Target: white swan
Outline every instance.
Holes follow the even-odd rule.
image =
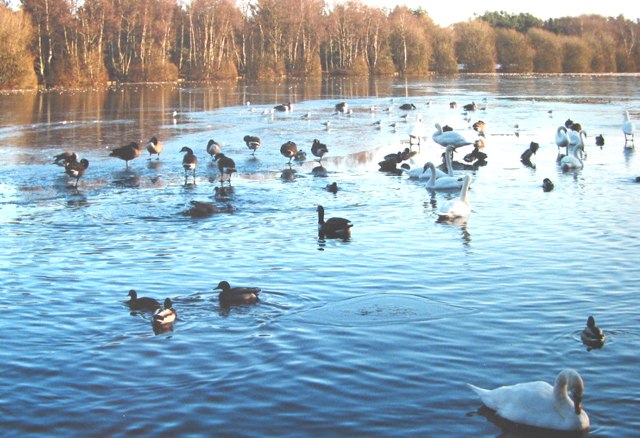
[[[427,137],[427,132],[423,122],[423,114],[418,114],[416,118],[416,122],[412,125],[408,132],[409,136],[422,139]]]
[[[568,154],[561,159],[560,164],[561,168],[564,170],[582,169],[584,165],[581,158],[581,152],[584,152],[584,146],[578,145],[574,146],[569,146]]]
[[[623,123],[622,128],[625,138],[625,147],[627,147],[630,136],[631,145],[630,147],[634,147],[635,126],[634,122],[630,118],[629,113],[626,109],[623,113],[624,119]]]
[[[569,144],[569,139],[567,129],[565,126],[559,126],[556,133],[555,138],[555,142],[559,150],[564,147],[567,147]]]
[[[421,167],[417,167],[410,169],[401,168],[402,171],[408,175],[410,179],[432,179],[432,173],[429,169],[428,162]],[[437,178],[445,176],[448,176],[448,174],[436,168],[436,176]]]
[[[441,125],[437,122],[435,125],[437,131],[433,133],[432,138],[434,142],[442,146],[447,146],[452,145],[457,147],[462,146],[469,145],[473,143],[465,138],[460,133],[453,131],[449,131],[443,132]]]
[[[578,131],[574,130],[569,130],[567,136],[568,134],[568,141],[569,139],[568,147],[570,148],[573,146],[580,146],[584,147],[585,145],[584,140],[586,139],[587,133],[583,130]]]
[[[441,205],[438,211],[438,215],[440,219],[445,219],[450,220],[460,218],[465,218],[469,216],[471,212],[471,208],[468,199],[468,191],[471,181],[470,175],[465,175],[462,179],[462,186],[459,197],[447,201]]]
[[[429,169],[426,171],[431,173],[426,185],[427,188],[433,190],[450,190],[459,189],[463,187],[464,183],[464,177],[457,177],[446,175],[438,177],[437,175],[436,168],[434,164],[429,162],[424,165]]]
[[[553,386],[545,382],[540,381],[521,383],[510,386],[504,386],[491,390],[482,389],[472,385],[468,385],[480,398],[485,406],[493,410],[500,416],[512,422],[542,428],[565,431],[583,431],[589,428],[590,423],[587,413],[583,411],[581,405],[584,388],[583,380],[575,370],[567,369],[559,373]]]

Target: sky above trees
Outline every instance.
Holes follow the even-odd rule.
[[[464,0],[360,0],[368,6],[393,9],[396,5],[405,5],[411,8],[424,8],[437,25],[446,26],[473,18],[474,14],[481,15],[488,11],[503,11],[512,14],[528,13],[543,20],[568,16],[578,16],[584,14],[595,14],[607,17],[616,17],[622,14],[627,19],[633,21],[640,19],[640,2],[636,2],[620,0],[567,0],[552,2],[548,1],[522,2],[510,0],[484,0],[480,2],[471,2]],[[340,3],[348,0],[329,0],[329,3]]]

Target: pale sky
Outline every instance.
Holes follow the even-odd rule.
[[[484,0],[478,1],[458,0],[361,0],[363,4],[374,7],[393,9],[396,5],[405,5],[411,8],[421,8],[426,10],[435,23],[443,27],[473,18],[475,13],[481,15],[487,12],[504,11],[511,14],[528,13],[542,20],[567,16],[575,17],[584,14],[595,14],[607,17],[616,17],[621,14],[627,19],[633,21],[640,19],[640,2],[633,0],[559,0],[554,1],[544,0],[523,1],[511,0]]]

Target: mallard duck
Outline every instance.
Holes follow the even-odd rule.
[[[163,147],[162,143],[159,142],[156,136],[152,136],[154,137],[151,137],[146,146],[146,148],[149,153],[149,158],[150,160],[155,153],[157,156],[157,160],[159,160],[160,153],[163,151]]]
[[[595,320],[593,316],[589,316],[587,321],[587,325],[582,332],[581,338],[584,344],[590,347],[594,348],[598,348],[602,347],[605,342],[606,337],[603,330],[596,326]]]
[[[198,160],[191,148],[184,146],[180,151],[180,153],[185,153],[182,162],[183,167],[185,171],[185,185],[188,177],[188,171],[192,171],[193,181],[195,185],[195,179],[196,171],[198,164]]]
[[[212,139],[210,139],[207,144],[206,149],[207,153],[211,156],[212,159],[214,159],[215,155],[221,153],[222,149],[221,145],[219,143]]]
[[[83,158],[78,162],[67,162],[65,166],[65,171],[67,175],[71,177],[76,179],[75,187],[78,187],[79,179],[84,175],[85,171],[89,166],[89,161]]]
[[[146,311],[154,311],[163,308],[158,301],[152,298],[144,297],[138,297],[136,290],[131,289],[128,294],[130,299],[127,303],[131,310]]]
[[[515,423],[546,429],[565,431],[583,431],[588,429],[590,424],[587,413],[582,408],[582,398],[584,391],[584,384],[582,378],[575,370],[567,369],[559,373],[553,386],[546,382],[540,381],[521,383],[510,386],[504,386],[491,390],[484,389],[468,384],[471,389],[479,396],[483,404],[494,411],[501,417]]]
[[[273,107],[273,110],[280,112],[288,112],[292,110],[292,106],[290,102],[288,102],[286,103],[280,104]]]
[[[350,220],[339,217],[331,217],[325,221],[324,216],[324,208],[321,204],[317,206],[318,218],[318,233],[321,238],[349,238],[353,225]]]
[[[221,305],[226,306],[234,304],[252,304],[258,302],[258,296],[262,289],[255,287],[231,287],[227,281],[221,281],[214,290],[222,290],[219,294],[219,298]]]
[[[128,144],[117,148],[111,151],[109,155],[123,160],[125,161],[126,168],[128,169],[128,162],[134,159],[139,157],[141,155],[140,144],[136,142],[132,142]]]
[[[321,143],[318,139],[314,139],[311,148],[311,152],[314,156],[318,157],[318,162],[322,161],[323,157],[328,153],[328,148],[326,144]]]
[[[165,298],[163,309],[157,309],[153,316],[153,324],[159,324],[164,325],[173,323],[177,318],[177,312],[172,306],[172,302],[170,298]]]
[[[481,137],[485,137],[485,135],[484,130],[486,125],[484,121],[480,120],[476,121],[478,122],[473,123],[472,127],[474,131],[478,132],[478,135]]]
[[[256,150],[261,146],[261,142],[260,138],[256,136],[246,135],[243,138],[243,139],[248,148],[252,151],[252,155],[255,155]]]

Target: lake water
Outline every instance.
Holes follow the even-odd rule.
[[[171,86],[132,86],[102,90],[0,95],[0,247],[1,320],[0,433],[5,436],[167,435],[218,436],[523,436],[477,412],[482,405],[465,382],[488,388],[530,380],[553,381],[562,368],[578,369],[585,382],[584,407],[591,419],[590,437],[632,437],[640,431],[640,315],[638,311],[639,195],[640,159],[635,149],[623,147],[622,110],[640,118],[640,84],[638,76],[475,77],[417,80],[343,80],[261,85]],[[377,171],[382,156],[407,147],[408,131],[420,113],[430,135],[436,122],[449,125],[474,141],[478,136],[469,126],[478,119],[486,122],[487,166],[455,172],[472,174],[471,214],[465,223],[439,223],[437,206],[458,193],[429,192],[423,182]],[[588,135],[584,169],[565,173],[558,167],[554,132],[568,118],[581,123]],[[125,303],[129,289],[159,300],[171,297],[179,318],[168,331],[154,333],[150,314],[130,312]],[[220,308],[214,287],[221,281],[263,288],[257,305]],[[350,240],[318,239],[316,206],[321,203],[329,216],[348,217],[354,224]],[[166,149],[157,161],[145,153],[128,166],[108,151],[131,141],[145,141],[156,134]],[[238,165],[229,191],[219,192],[218,171],[204,150],[212,137]],[[91,163],[77,189],[61,168],[52,164],[54,154],[72,149]],[[608,339],[602,349],[588,349],[579,338],[590,314],[605,331]],[[181,214],[193,200],[215,202],[224,212],[196,220]],[[200,159],[195,184],[184,182],[181,147],[189,145]],[[306,162],[289,165],[278,149],[290,139],[310,154]],[[439,160],[442,150],[428,135],[412,165]],[[316,137],[330,147],[320,170],[308,150]],[[520,155],[533,140],[541,144],[532,168],[521,164]],[[263,139],[253,158],[241,138],[249,133]],[[293,112],[262,115],[263,111],[290,100]],[[354,114],[333,116],[335,103],[347,101]],[[487,107],[465,115],[460,106],[473,101]],[[543,178],[551,178],[556,188],[547,194],[541,188]],[[404,113],[398,105],[413,102],[418,109]],[[324,190],[334,180],[340,188],[336,195]],[[467,145],[454,155],[459,162],[471,149]],[[594,145],[598,133],[605,137],[604,148]]]

